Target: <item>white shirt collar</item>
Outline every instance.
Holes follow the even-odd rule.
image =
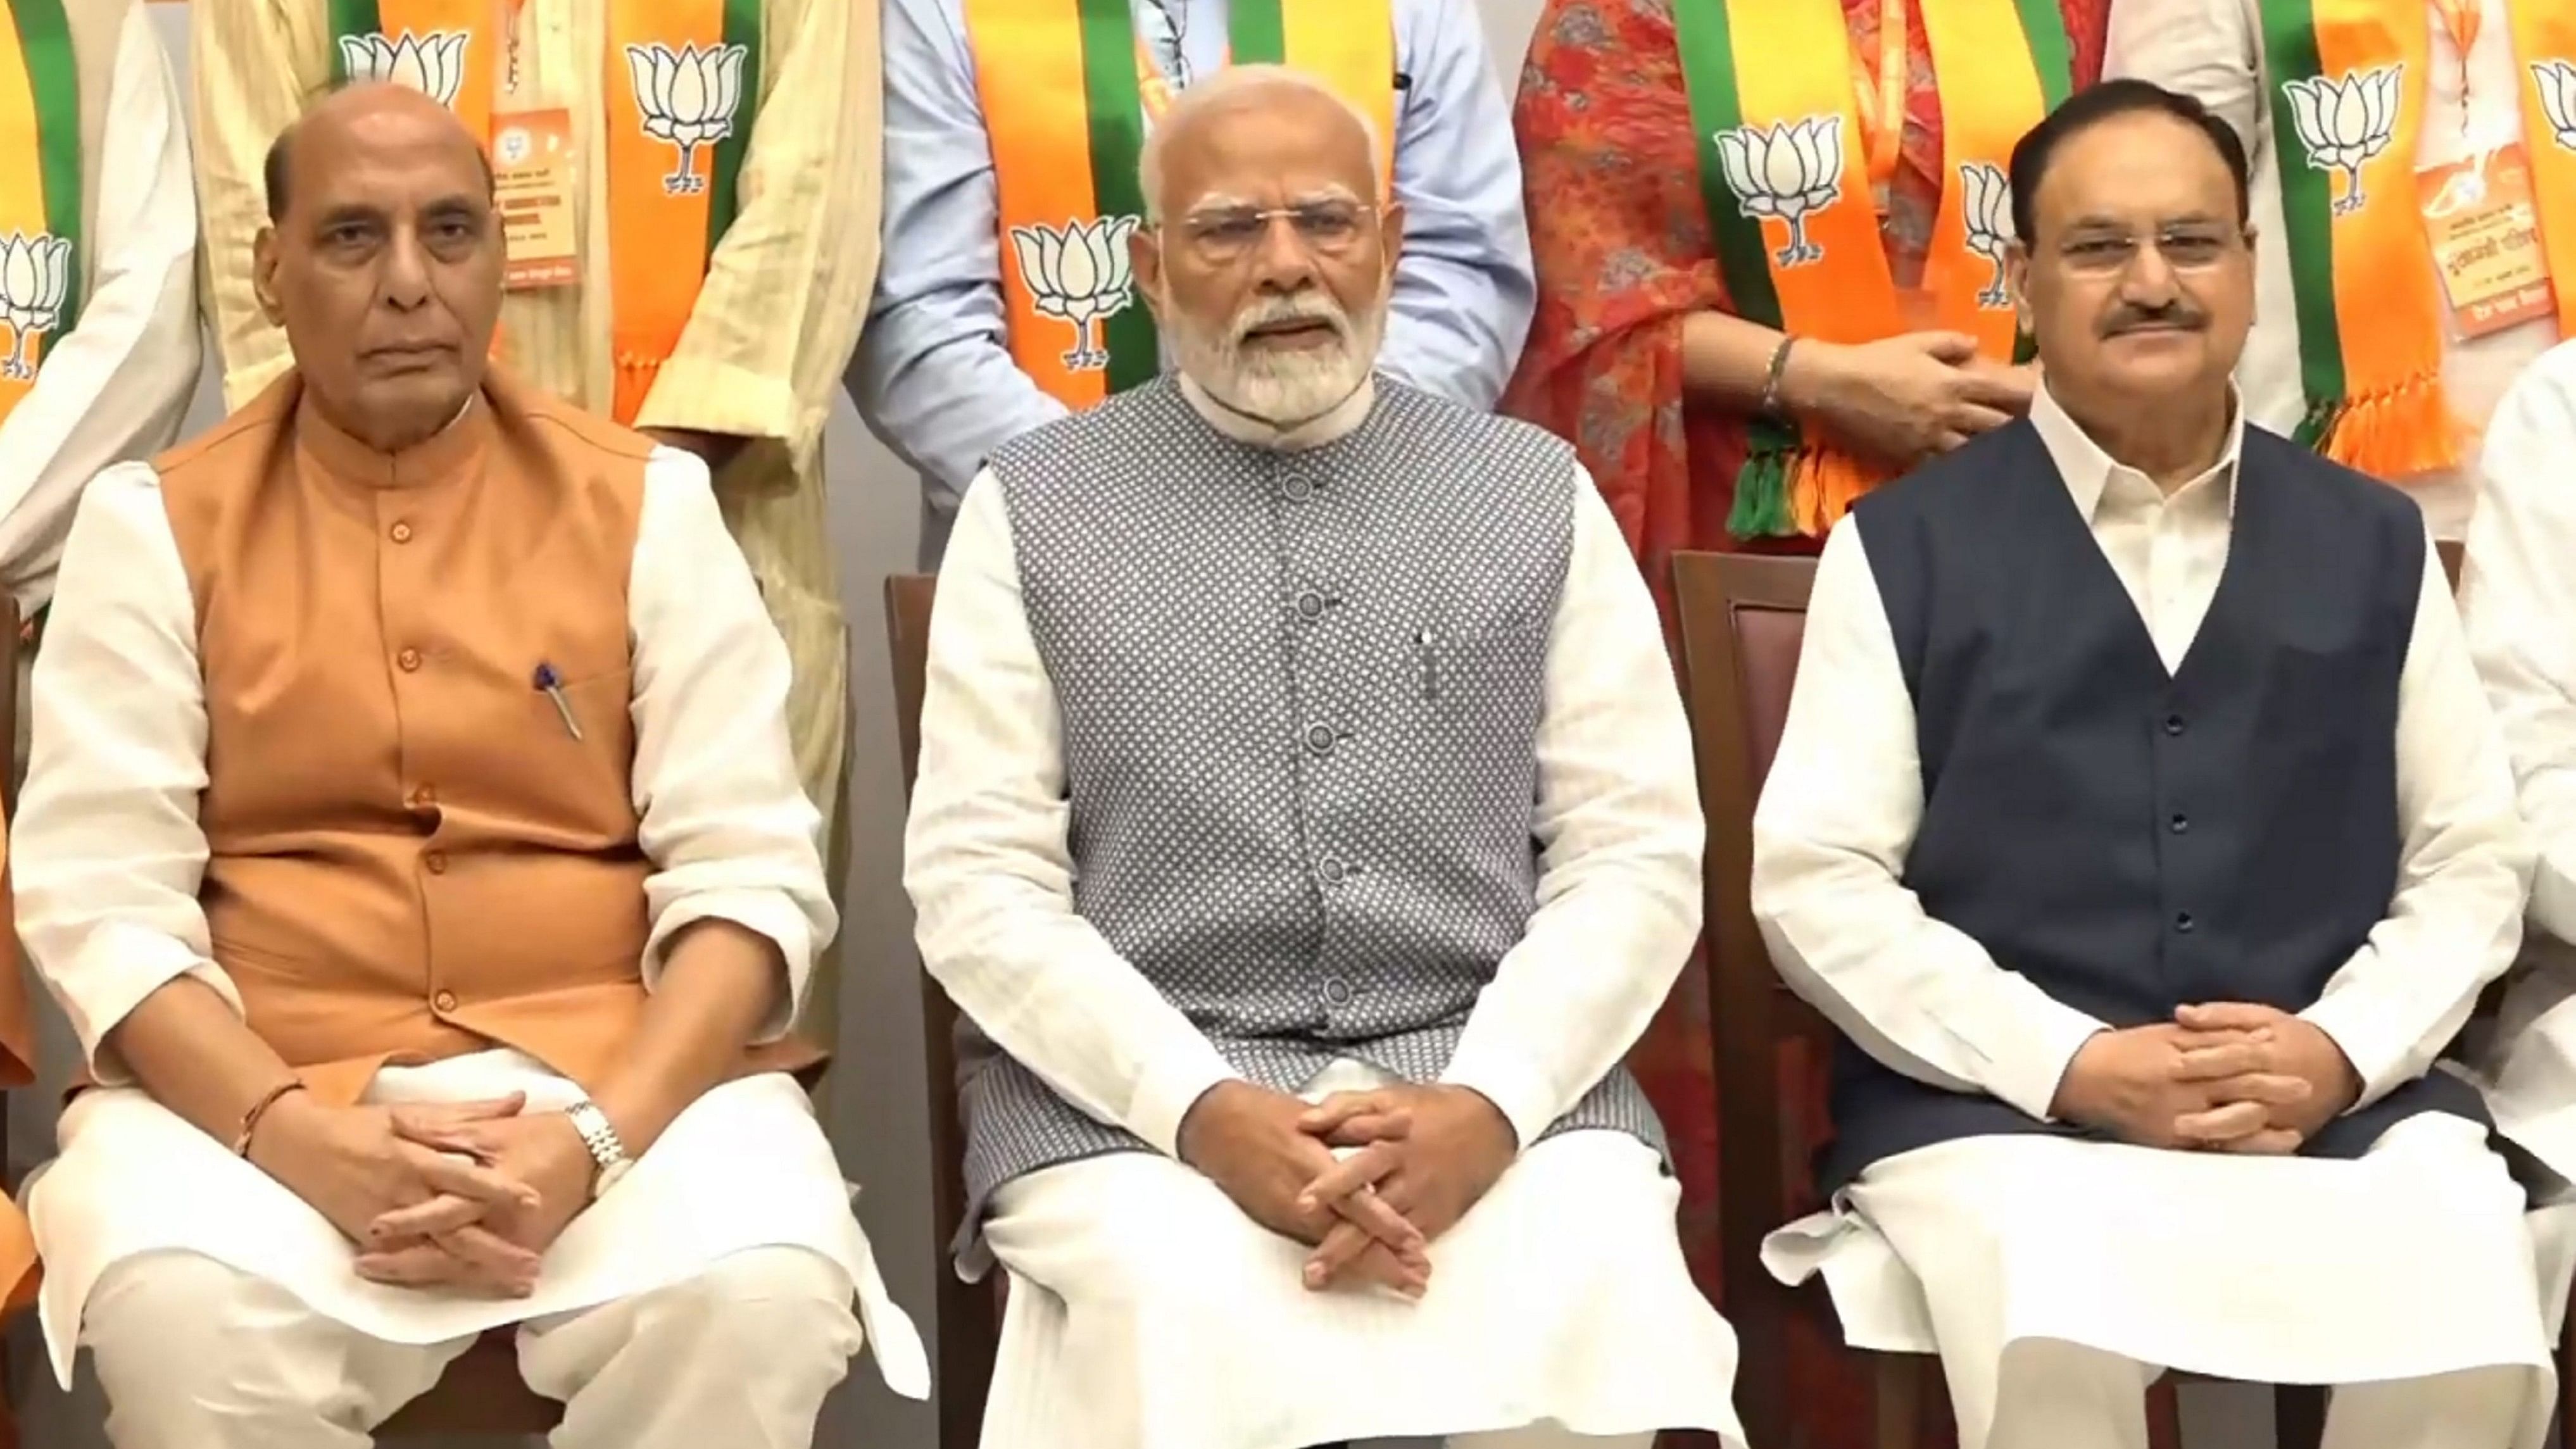
[[[1365,378],[1358,389],[1329,411],[1292,427],[1280,428],[1244,415],[1224,406],[1186,374],[1180,376],[1181,391],[1194,410],[1215,429],[1241,443],[1281,451],[1304,451],[1334,442],[1354,431],[1366,418],[1374,402],[1374,377]]]
[[[2153,481],[2139,471],[2117,462],[2059,405],[2043,379],[2034,396],[2030,418],[2081,513],[2092,521],[2104,494],[2114,478],[2133,479],[2154,488]],[[2231,417],[2226,444],[2214,465],[2173,491],[2175,496],[2211,483],[2225,494],[2231,518],[2234,504],[2234,485],[2241,456],[2245,424],[2242,400],[2231,384],[2230,393]]]

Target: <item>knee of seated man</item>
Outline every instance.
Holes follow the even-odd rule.
[[[851,1305],[856,1292],[845,1270],[834,1260],[804,1247],[768,1246],[739,1251],[716,1260],[701,1271],[649,1294],[636,1321],[637,1335],[683,1335],[704,1339],[709,1347],[755,1359],[773,1359],[791,1340],[833,1350],[844,1359],[858,1351],[858,1331]]]
[[[90,1349],[102,1382],[113,1398],[121,1389],[185,1390],[191,1384],[206,1386],[213,1398],[236,1395],[254,1382],[275,1379],[296,1356],[285,1351],[284,1336],[334,1328],[286,1291],[204,1255],[176,1251],[141,1254],[108,1267],[93,1287],[84,1310],[84,1342]]]

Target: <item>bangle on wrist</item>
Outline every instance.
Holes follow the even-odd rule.
[[[1787,421],[1782,395],[1785,370],[1791,351],[1800,339],[1793,335],[1783,335],[1770,357],[1757,409],[1760,416],[1776,421]]]
[[[233,1144],[234,1156],[247,1159],[256,1129],[274,1105],[289,1094],[304,1089],[305,1084],[299,1079],[291,1078],[266,1091],[243,1115],[239,1132]]]

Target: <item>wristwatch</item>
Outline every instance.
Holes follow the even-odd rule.
[[[618,1134],[603,1112],[592,1102],[585,1099],[565,1109],[566,1116],[579,1133],[597,1168],[591,1191],[593,1201],[605,1195],[635,1164]]]

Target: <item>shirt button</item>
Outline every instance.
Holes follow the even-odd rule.
[[[1309,590],[1299,595],[1295,602],[1296,610],[1301,617],[1309,621],[1315,620],[1321,617],[1325,609],[1325,601],[1320,593]]]
[[[424,854],[423,861],[424,868],[432,875],[443,875],[448,870],[448,857],[443,851],[432,850]]]
[[[1333,730],[1329,726],[1319,723],[1310,726],[1305,735],[1305,741],[1311,751],[1319,756],[1329,755],[1333,747],[1335,737]]]
[[[459,1001],[452,991],[439,990],[432,999],[432,1005],[438,1012],[445,1013],[454,1011]]]
[[[1309,484],[1304,478],[1290,478],[1284,483],[1282,491],[1285,498],[1289,503],[1300,504],[1308,500],[1312,490]]]
[[[1335,1005],[1347,1005],[1353,998],[1353,989],[1346,980],[1336,977],[1327,979],[1324,988],[1324,993],[1328,1001]]]
[[[397,657],[397,663],[400,669],[406,672],[415,672],[421,667],[422,656],[416,648],[406,647],[400,651]]]
[[[2175,813],[2170,817],[2169,826],[2172,833],[2179,835],[2187,832],[2190,827],[2190,822],[2187,815],[2180,813]]]
[[[2163,723],[2163,729],[2168,736],[2181,736],[2185,731],[2185,722],[2183,717],[2178,714],[2167,715]]]
[[[1348,868],[1339,858],[1325,857],[1318,863],[1318,871],[1323,881],[1329,884],[1337,884],[1343,881],[1348,873]]]
[[[388,531],[389,537],[396,544],[408,543],[413,537],[412,527],[406,522],[395,522]]]
[[[2191,933],[2195,927],[2194,919],[2189,912],[2179,912],[2174,918],[2174,928],[2178,933],[2187,934]]]

